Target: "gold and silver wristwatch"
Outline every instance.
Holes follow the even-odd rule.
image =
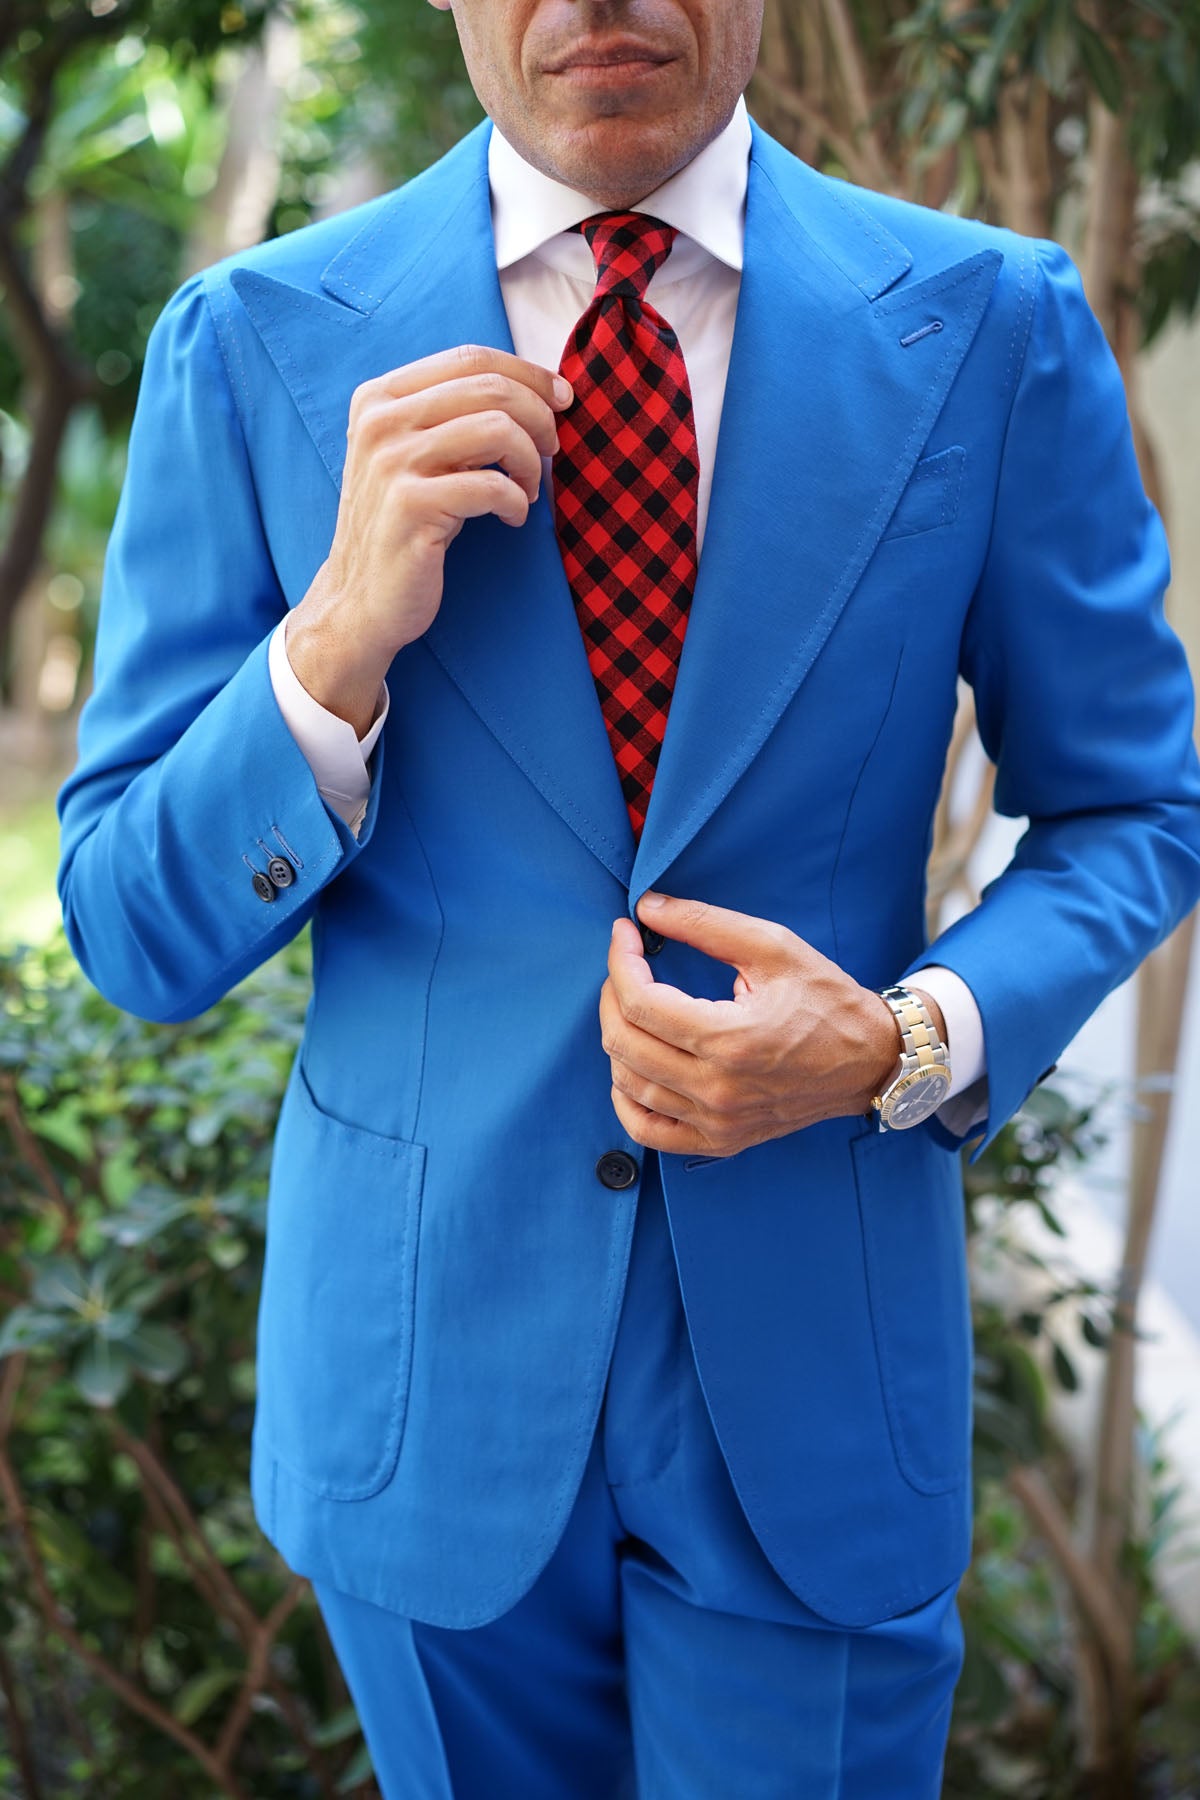
[[[901,1058],[886,1088],[870,1103],[881,1129],[904,1129],[923,1122],[944,1102],[950,1089],[951,1077],[948,1049],[941,1039],[928,1008],[918,996],[905,987],[895,985],[879,991],[896,1018],[902,1042]]]

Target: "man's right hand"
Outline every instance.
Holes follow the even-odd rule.
[[[571,386],[557,374],[502,350],[462,345],[386,373],[357,387],[350,405],[347,454],[337,521],[331,551],[286,625],[288,659],[303,686],[323,707],[349,722],[361,738],[371,726],[385,673],[397,651],[429,629],[442,600],[445,551],[467,519],[492,513],[509,525],[522,525],[540,490],[543,456],[552,456],[558,445],[556,415],[572,403]]]

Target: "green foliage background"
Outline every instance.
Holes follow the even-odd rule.
[[[220,0],[121,0],[100,14],[104,29],[58,66],[64,45],[99,9],[78,0],[16,0],[12,15],[0,14],[0,171],[14,156],[54,63],[53,108],[29,184],[30,206],[18,233],[30,256],[52,205],[66,208],[75,290],[70,309],[69,342],[88,396],[70,422],[47,549],[52,568],[65,577],[50,594],[90,656],[105,545],[123,472],[124,452],[150,327],[185,272],[183,261],[217,177],[227,129],[227,100],[244,48],[277,12],[295,20],[301,59],[284,92],[278,137],[282,165],[267,232],[296,230],[328,201],[340,172],[355,159],[368,157],[384,182],[401,182],[428,164],[483,115],[466,78],[451,18],[422,4],[367,0],[352,6],[337,0],[260,0],[253,7]],[[8,310],[0,306],[0,543],[7,531],[30,442],[28,389]],[[7,646],[0,640],[0,691],[4,681]]]

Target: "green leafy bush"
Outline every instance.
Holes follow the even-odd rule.
[[[151,1026],[112,1009],[83,981],[61,939],[44,950],[0,957],[0,1478],[6,1522],[0,1544],[0,1675],[8,1717],[8,1766],[0,1774],[30,1796],[208,1800],[215,1793],[267,1799],[363,1792],[370,1764],[308,1584],[292,1575],[258,1531],[249,1502],[249,1437],[254,1395],[254,1328],[261,1271],[270,1144],[282,1088],[301,1030],[308,985],[306,943],[293,946],[197,1020],[173,1027]]]
[[[0,1534],[0,1685],[9,1729],[0,1787],[35,1800],[210,1800],[215,1793],[264,1800],[375,1792],[366,1747],[307,1582],[292,1575],[257,1529],[248,1495],[256,1321],[271,1140],[285,1078],[300,1037],[310,984],[304,937],[195,1021],[168,1027],[145,1024],[108,1006],[81,977],[61,937],[42,950],[0,954]],[[1046,1306],[1031,1315],[976,1296],[976,1555],[960,1596],[969,1647],[957,1698],[945,1793],[964,1800],[1018,1793],[1026,1800],[1076,1796],[1070,1631],[1057,1574],[1008,1484],[1013,1471],[1035,1466],[1070,1507],[1073,1475],[1048,1426],[1048,1380],[1074,1385],[1076,1345],[1104,1346],[1110,1297],[1090,1284],[1060,1278]],[[1096,1147],[1095,1108],[1042,1088],[967,1174],[967,1223],[973,1258],[1029,1206],[1052,1227],[1057,1173]],[[1146,1795],[1178,1794],[1195,1751],[1183,1707],[1199,1693],[1194,1661],[1151,1587],[1151,1557],[1169,1525],[1170,1493],[1162,1464],[1150,1466],[1157,1498],[1146,1543],[1129,1547],[1144,1597],[1139,1662],[1145,1683]]]

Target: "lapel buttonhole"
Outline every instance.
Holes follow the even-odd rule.
[[[941,332],[944,328],[943,320],[935,319],[921,327],[901,337],[899,341],[902,347],[908,347],[929,335]]]

